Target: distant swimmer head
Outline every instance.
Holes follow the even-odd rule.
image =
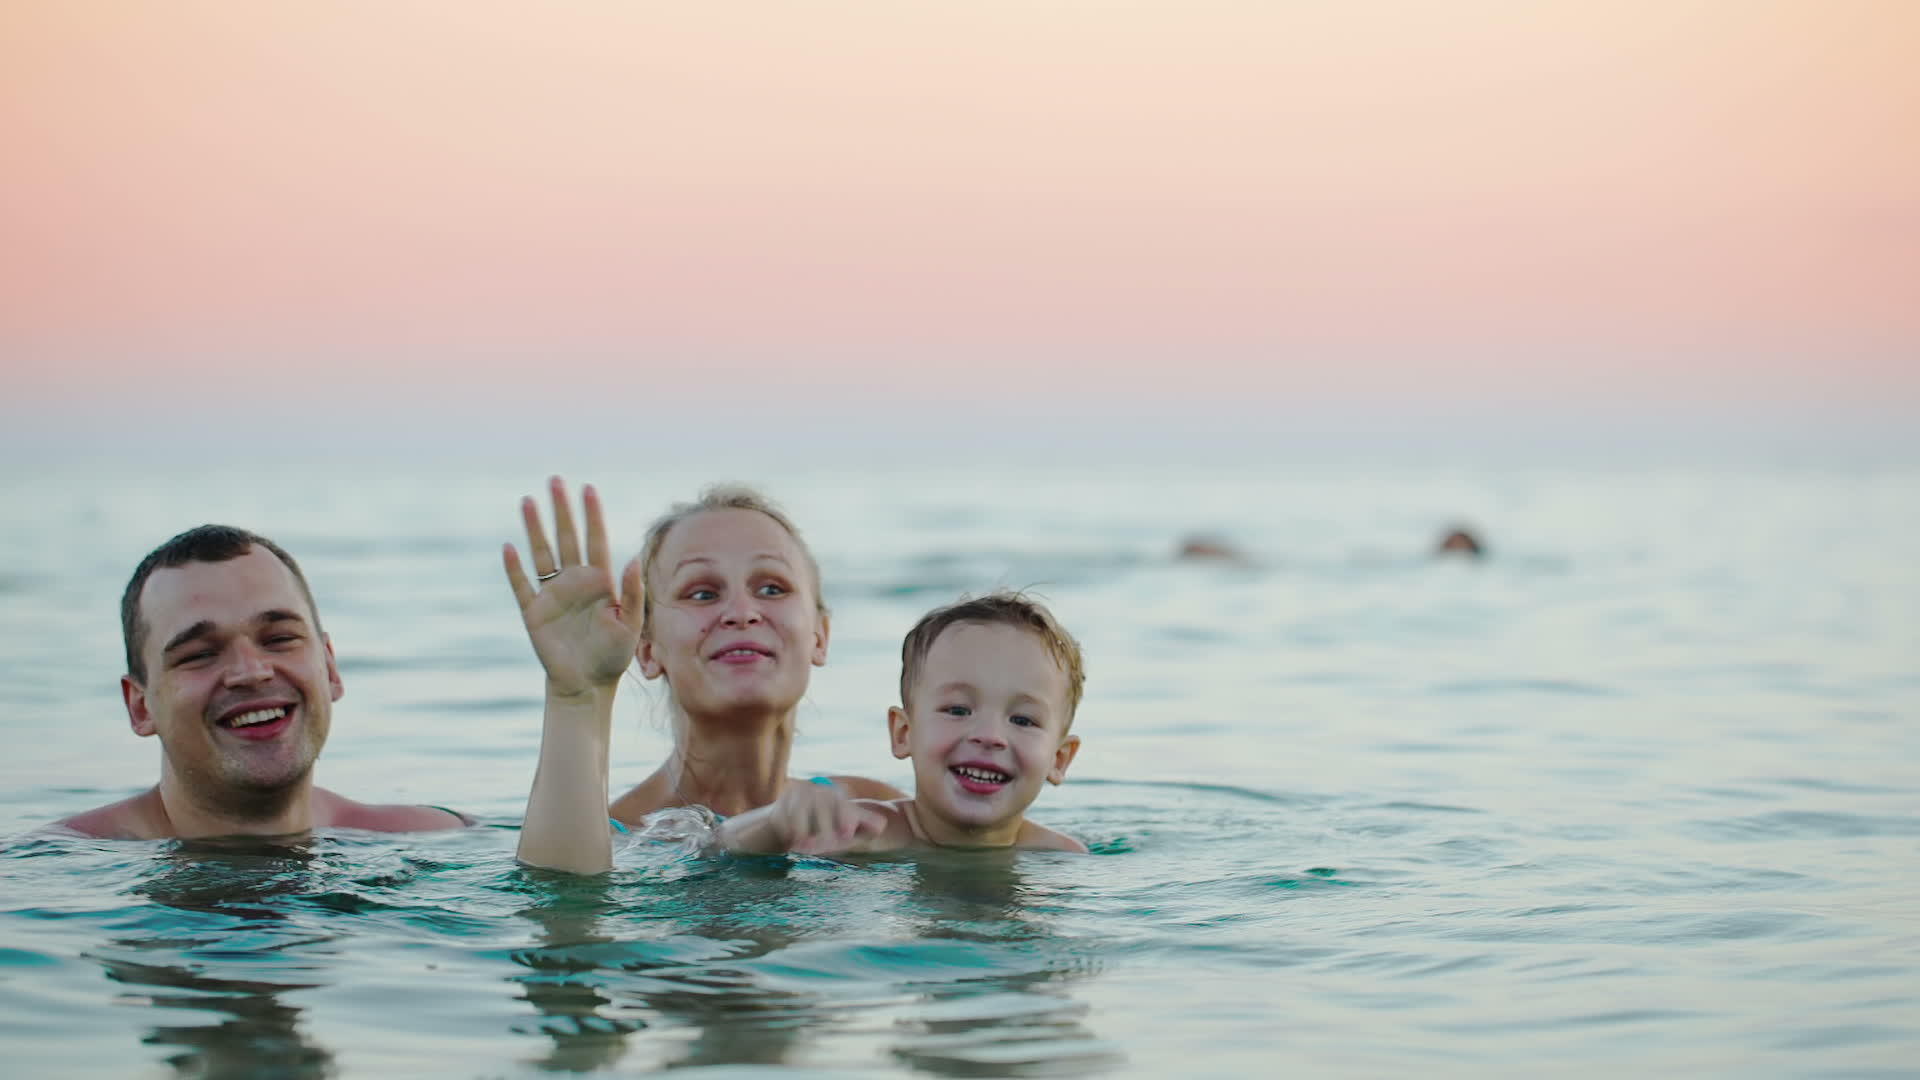
[[[1251,561],[1244,552],[1223,538],[1204,534],[1194,534],[1182,539],[1176,551],[1175,558],[1179,561],[1210,562],[1245,564]]]
[[[1435,550],[1437,556],[1457,555],[1470,558],[1480,558],[1484,553],[1483,544],[1470,530],[1458,527],[1447,532],[1440,541]]]

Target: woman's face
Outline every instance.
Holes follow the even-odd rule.
[[[806,691],[811,667],[825,664],[829,635],[828,619],[818,611],[817,587],[799,544],[776,520],[754,510],[724,509],[699,512],[671,527],[647,576],[652,598],[651,629],[636,654],[647,679],[665,675],[680,706],[692,721],[792,710]]]

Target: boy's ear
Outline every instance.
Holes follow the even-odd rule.
[[[909,733],[910,727],[908,715],[902,707],[895,706],[888,709],[888,723],[892,754],[897,759],[907,759],[910,755]]]
[[[639,663],[643,677],[649,680],[657,678],[664,673],[664,666],[655,658],[653,644],[649,639],[642,638],[636,649],[636,657]]]
[[[135,734],[144,737],[156,734],[156,728],[146,702],[146,693],[143,687],[129,676],[123,675],[121,679],[121,686],[131,728]]]
[[[1047,781],[1055,786],[1062,783],[1071,764],[1078,752],[1081,741],[1079,736],[1069,734],[1061,743],[1055,752],[1052,765],[1046,776]]]

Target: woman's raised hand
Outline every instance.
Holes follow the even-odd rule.
[[[616,594],[601,504],[594,488],[587,484],[581,492],[587,530],[584,562],[564,483],[557,475],[549,481],[556,530],[550,546],[534,498],[523,498],[521,506],[535,578],[529,578],[512,543],[504,546],[503,563],[533,647],[546,671],[549,693],[570,698],[615,685],[634,659],[643,626],[643,580],[638,557],[624,567]]]

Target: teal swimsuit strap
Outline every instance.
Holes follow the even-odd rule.
[[[609,824],[615,832],[624,835],[630,832],[629,828],[617,819],[609,818]]]

